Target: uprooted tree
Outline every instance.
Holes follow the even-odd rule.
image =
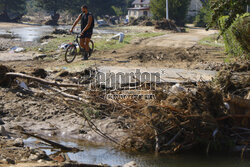
[[[16,22],[22,18],[22,17],[26,12],[26,0],[0,0],[0,21],[7,21],[7,22],[11,21]]]
[[[36,6],[43,9],[48,12],[51,16],[51,20],[50,20],[45,24],[51,25],[55,25],[59,24],[57,23],[60,17],[60,14],[57,12],[65,8],[66,0],[35,0],[36,4]]]

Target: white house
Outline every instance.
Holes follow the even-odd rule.
[[[191,0],[190,5],[189,7],[187,16],[189,17],[193,17],[196,16],[202,7],[202,4],[201,0]]]
[[[152,16],[150,10],[150,0],[136,0],[132,3],[134,6],[133,8],[129,8],[128,11],[128,17],[132,17],[137,18],[141,16],[145,16],[150,17]]]
[[[136,0],[131,4],[135,6],[133,8],[128,8],[128,17],[132,17],[137,18],[141,16],[144,16],[151,17],[152,15],[150,11],[150,0]],[[201,0],[191,0],[190,6],[188,12],[188,17],[192,17],[196,15],[197,15],[198,11],[202,8],[202,5]],[[163,7],[165,7],[164,5]]]

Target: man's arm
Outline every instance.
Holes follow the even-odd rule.
[[[93,18],[90,14],[88,17],[88,22],[86,26],[81,33],[82,36],[91,26],[92,20],[93,22]]]
[[[71,29],[70,28],[70,32],[74,32],[73,31],[75,27],[81,19],[82,16],[81,13],[75,21]]]

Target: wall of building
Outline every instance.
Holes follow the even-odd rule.
[[[137,18],[141,16],[144,16],[144,12],[147,12],[147,16],[150,17],[152,16],[149,10],[129,10],[128,12],[128,16],[131,17]]]
[[[188,11],[188,17],[192,17],[196,16],[202,7],[202,2],[199,0],[191,0],[191,1]]]

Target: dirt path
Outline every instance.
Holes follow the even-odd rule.
[[[153,38],[150,39],[143,42],[142,44],[148,47],[149,46],[156,47],[154,46],[161,47],[182,48],[188,48],[193,46],[198,43],[197,42],[205,37],[219,32],[216,30],[212,30],[206,31],[205,29],[201,28],[196,28],[190,27],[189,32],[187,33],[169,33],[169,34]]]

